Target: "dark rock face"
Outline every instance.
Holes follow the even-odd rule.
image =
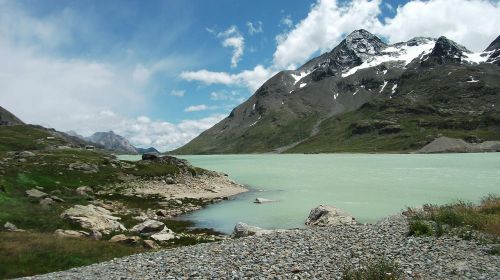
[[[438,64],[455,63],[460,63],[464,54],[470,52],[464,47],[450,40],[443,36],[437,40],[434,48],[428,57],[429,60],[425,61],[427,64],[430,61],[434,62]]]
[[[487,61],[487,62],[495,64],[499,66],[500,66],[500,36],[498,36],[488,47],[485,51],[488,52],[492,52],[490,55],[488,60]]]
[[[0,125],[22,125],[25,123],[18,118],[7,110],[0,106]]]
[[[139,154],[152,153],[156,154],[160,154],[160,152],[156,149],[154,147],[151,147],[147,148],[136,148],[136,149]]]
[[[295,146],[310,142],[321,141],[312,147],[334,147],[339,140],[348,143],[353,140],[369,137],[391,138],[394,143],[408,143],[404,148],[417,150],[429,142],[419,134],[431,129],[434,138],[443,129],[461,131],[467,136],[467,130],[482,129],[494,132],[500,140],[500,72],[498,68],[500,50],[493,50],[499,43],[494,41],[485,53],[473,53],[455,42],[444,37],[436,38],[417,37],[405,42],[388,45],[374,35],[365,30],[356,30],[330,51],[312,59],[296,70],[281,71],[264,83],[249,99],[233,109],[229,116],[182,147],[172,152],[178,154],[245,153],[294,151]],[[299,152],[312,152],[305,148]],[[370,145],[360,145],[366,150]]]

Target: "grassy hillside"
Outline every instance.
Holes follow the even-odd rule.
[[[498,67],[491,65],[480,67],[458,67],[451,64],[430,69],[421,69],[409,70],[402,79],[396,92],[388,99],[386,93],[381,94],[355,111],[330,118],[322,123],[318,134],[306,140],[299,145],[286,152],[292,153],[341,152],[404,152],[417,150],[439,136],[445,136],[473,141],[500,140],[500,82],[498,78]],[[473,83],[468,82],[471,76],[478,77],[479,82]]]
[[[83,238],[65,238],[54,235],[55,229],[82,230],[79,226],[60,218],[62,212],[75,205],[86,205],[96,200],[123,205],[129,209],[142,211],[158,208],[158,202],[163,198],[126,196],[116,192],[110,194],[108,187],[116,183],[122,183],[135,178],[141,180],[162,176],[173,176],[180,171],[178,166],[162,162],[122,162],[102,151],[89,151],[79,148],[67,148],[71,144],[60,138],[54,138],[50,132],[34,126],[0,126],[0,279],[38,274],[89,264],[139,252],[145,251],[140,242],[135,247],[106,241],[112,236],[105,236],[100,241]],[[25,192],[31,189],[38,189],[52,196],[57,196],[60,200],[48,207],[41,204],[39,200],[28,197]],[[177,232],[189,232],[190,223],[166,220],[165,225]],[[114,213],[126,227],[130,228],[138,223],[128,215]],[[169,247],[205,241],[187,237],[183,237],[174,241]],[[92,172],[71,168],[70,165],[75,163],[88,165],[97,170]],[[88,186],[93,189],[93,194],[86,195],[76,192],[77,187]],[[23,232],[10,232],[3,228],[6,222],[16,225]],[[194,173],[203,171],[193,169]]]

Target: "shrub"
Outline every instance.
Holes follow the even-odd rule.
[[[429,236],[433,235],[433,231],[430,225],[427,223],[419,219],[415,219],[410,221],[409,226],[409,235],[412,236]]]
[[[395,262],[388,260],[384,258],[380,258],[372,261],[363,263],[361,267],[357,268],[349,267],[345,268],[342,274],[342,280],[392,280],[403,279],[403,272]]]

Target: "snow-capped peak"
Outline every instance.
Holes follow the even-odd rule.
[[[389,46],[382,50],[380,54],[368,57],[362,64],[352,68],[342,74],[342,77],[346,77],[351,75],[357,72],[358,70],[376,66],[386,62],[395,61],[401,62],[402,66],[406,66],[407,65],[416,58],[424,55],[430,53],[433,49],[435,45],[435,40],[428,38],[418,38],[418,41],[414,40],[411,40],[405,43],[399,43]]]

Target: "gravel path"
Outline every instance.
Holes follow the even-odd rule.
[[[424,238],[406,237],[407,228],[405,219],[396,215],[375,225],[361,225],[286,231],[257,237],[251,237],[148,253],[135,255],[89,266],[35,277],[30,279],[239,279],[244,278],[267,279],[338,279],[344,266],[348,264],[356,264],[365,260],[384,256],[399,263],[409,279],[500,279],[500,256],[486,254],[484,245],[479,245],[472,241],[466,241],[455,237],[437,238],[428,237]]]

